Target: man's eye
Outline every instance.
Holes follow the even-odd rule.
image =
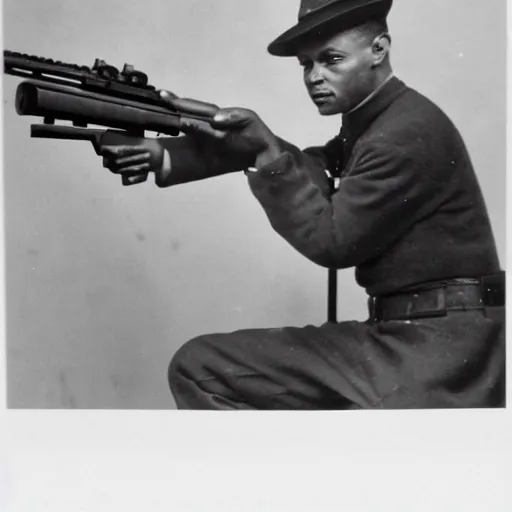
[[[336,55],[331,55],[333,56],[329,56],[325,59],[325,63],[328,64],[336,64],[340,62],[344,59],[342,56]]]

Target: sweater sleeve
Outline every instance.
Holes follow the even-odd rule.
[[[175,138],[162,138],[158,141],[168,153],[170,157],[170,165],[156,172],[156,184],[160,187],[164,187],[196,181],[244,170],[254,166],[254,158],[243,154],[235,153],[226,149],[223,142],[201,137],[180,136]],[[305,171],[311,173],[311,178],[324,193],[328,193],[328,184],[325,170],[332,167],[338,146],[336,137],[323,146],[311,147],[304,150],[304,154],[308,157],[309,165]],[[289,151],[298,152],[297,148],[288,142],[278,138],[283,153]]]
[[[245,155],[227,151],[221,141],[210,140],[199,136],[193,138],[187,135],[174,138],[164,138],[158,139],[163,148],[168,151],[170,158],[170,165],[168,170],[157,171],[155,181],[159,187],[168,187],[173,185],[182,184],[205,179],[243,170],[254,164],[254,159],[249,158]]]
[[[311,177],[311,160],[301,151],[288,151],[275,161],[249,176],[251,190],[263,207],[274,229],[305,257],[322,266],[334,268],[346,268],[359,265],[379,255],[393,242],[400,237],[424,216],[438,207],[441,200],[440,190],[449,173],[438,172],[434,177],[428,170],[433,168],[431,158],[422,148],[387,145],[383,142],[376,142],[354,152],[353,160],[340,182],[338,190],[331,196],[326,196]]]

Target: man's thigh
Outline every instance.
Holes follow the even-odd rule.
[[[172,361],[170,369],[171,388],[176,377],[187,379],[205,393],[212,394],[259,409],[339,409],[371,407],[380,401],[378,387],[373,384],[371,365],[376,356],[374,345],[371,341],[370,328],[367,324],[358,322],[345,322],[335,325],[315,326],[243,330],[227,334],[216,334],[201,336],[190,341],[180,349]]]
[[[480,407],[490,407],[502,402],[504,375],[504,322],[501,315],[492,315],[469,311],[450,314],[445,317],[412,321],[370,322],[345,322],[317,327],[243,330],[232,333],[201,336],[188,343],[178,351],[170,366],[170,384],[176,399],[187,407],[197,408],[310,409]]]

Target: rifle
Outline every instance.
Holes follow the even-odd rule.
[[[17,114],[43,117],[43,124],[31,124],[31,137],[40,138],[86,140],[91,142],[98,156],[103,145],[109,145],[136,143],[142,138],[147,130],[174,136],[179,135],[181,114],[178,110],[162,102],[159,92],[149,84],[147,75],[126,64],[121,71],[97,58],[91,68],[4,50],[4,73],[32,79],[18,84],[15,100],[15,106]],[[330,269],[328,275],[328,321],[336,324],[337,294],[337,270]],[[146,181],[148,174],[140,174],[133,176],[122,176],[123,185],[129,185]],[[115,129],[87,129],[88,123]],[[72,121],[72,126],[56,125],[55,120]],[[186,115],[189,117],[208,122],[208,117]],[[330,183],[334,191],[334,180]]]
[[[31,125],[31,137],[91,141],[98,156],[103,145],[110,145],[136,143],[145,136],[145,130],[173,136],[179,135],[181,115],[178,110],[162,101],[159,91],[153,86],[148,84],[148,76],[127,63],[121,70],[97,58],[92,68],[5,50],[4,55],[4,73],[29,79],[18,85],[15,96],[15,108],[18,115],[39,116],[44,123]],[[123,186],[147,181],[147,173],[133,176],[123,176]],[[107,130],[87,128],[89,124],[107,127]],[[58,121],[71,121],[72,125],[54,124]],[[207,117],[186,115],[207,122]]]

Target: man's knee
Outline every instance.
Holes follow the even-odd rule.
[[[176,389],[177,385],[183,385],[184,381],[194,381],[196,376],[202,369],[208,349],[207,336],[199,336],[185,343],[175,354],[171,360],[168,369],[168,380],[171,390]]]

